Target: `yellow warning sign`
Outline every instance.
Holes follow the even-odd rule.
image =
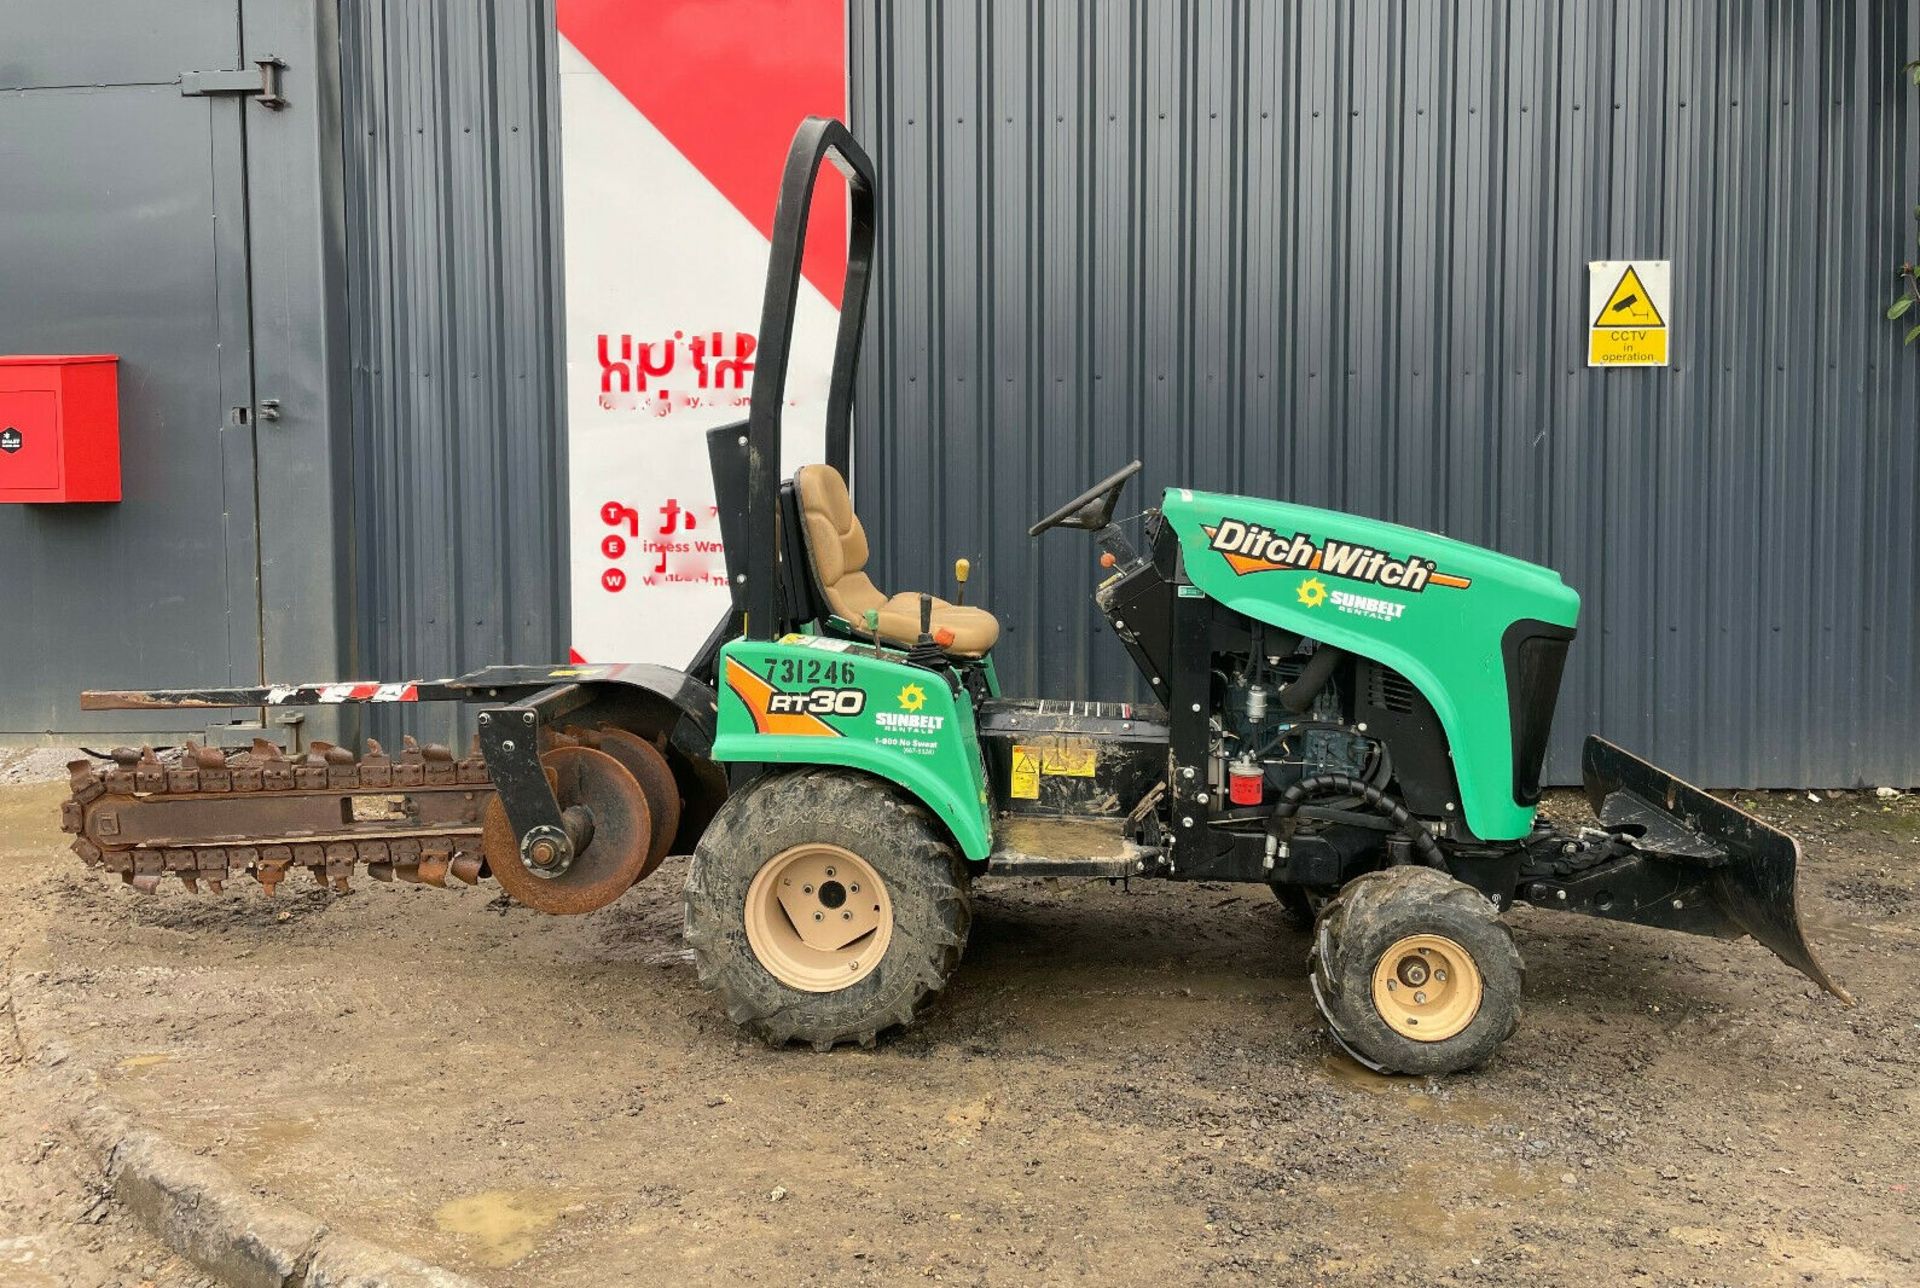
[[[1646,288],[1635,269],[1630,263],[1593,324],[1597,327],[1663,327],[1665,323],[1649,296]]]
[[[1668,366],[1670,261],[1597,261],[1589,264],[1590,321],[1589,326],[1589,366]]]
[[[1093,742],[1090,738],[1071,738],[1063,737],[1043,744],[1041,770],[1043,774],[1059,776],[1095,777],[1096,754]]]
[[[1016,744],[1012,749],[1012,755],[1009,778],[1009,797],[1015,799],[1037,800],[1039,796],[1039,783],[1041,759],[1039,751],[1035,748]]]

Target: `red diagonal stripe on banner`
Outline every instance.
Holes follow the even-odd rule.
[[[559,31],[764,235],[771,236],[782,162],[800,119],[810,114],[844,117],[846,102],[844,0],[558,0]],[[824,169],[810,221],[805,274],[835,306],[839,305],[846,258],[845,190],[836,170]]]

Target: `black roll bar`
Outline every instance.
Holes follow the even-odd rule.
[[[851,197],[849,245],[826,417],[826,462],[848,477],[850,464],[850,410],[872,270],[876,228],[874,166],[841,121],[809,116],[797,131],[785,164],[774,224],[749,414],[746,633],[749,638],[772,639],[782,617],[778,569],[778,494],[787,378],[810,208],[821,164],[830,159],[846,178]]]

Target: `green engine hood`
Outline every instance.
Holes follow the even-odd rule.
[[[1406,676],[1432,704],[1448,736],[1467,825],[1488,841],[1524,836],[1532,825],[1533,807],[1515,800],[1512,731],[1502,639],[1513,622],[1529,619],[1570,629],[1578,622],[1579,596],[1550,569],[1438,535],[1390,523],[1290,503],[1168,488],[1162,508],[1180,543],[1188,579],[1209,596],[1241,614],[1377,660]]]

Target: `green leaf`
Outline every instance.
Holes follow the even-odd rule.
[[[1912,308],[1914,301],[1913,296],[1904,296],[1895,302],[1887,311],[1886,317],[1890,320],[1897,320],[1905,314]]]
[[[1906,334],[1903,344],[1913,344],[1917,338],[1920,338],[1920,325],[1917,325]]]

